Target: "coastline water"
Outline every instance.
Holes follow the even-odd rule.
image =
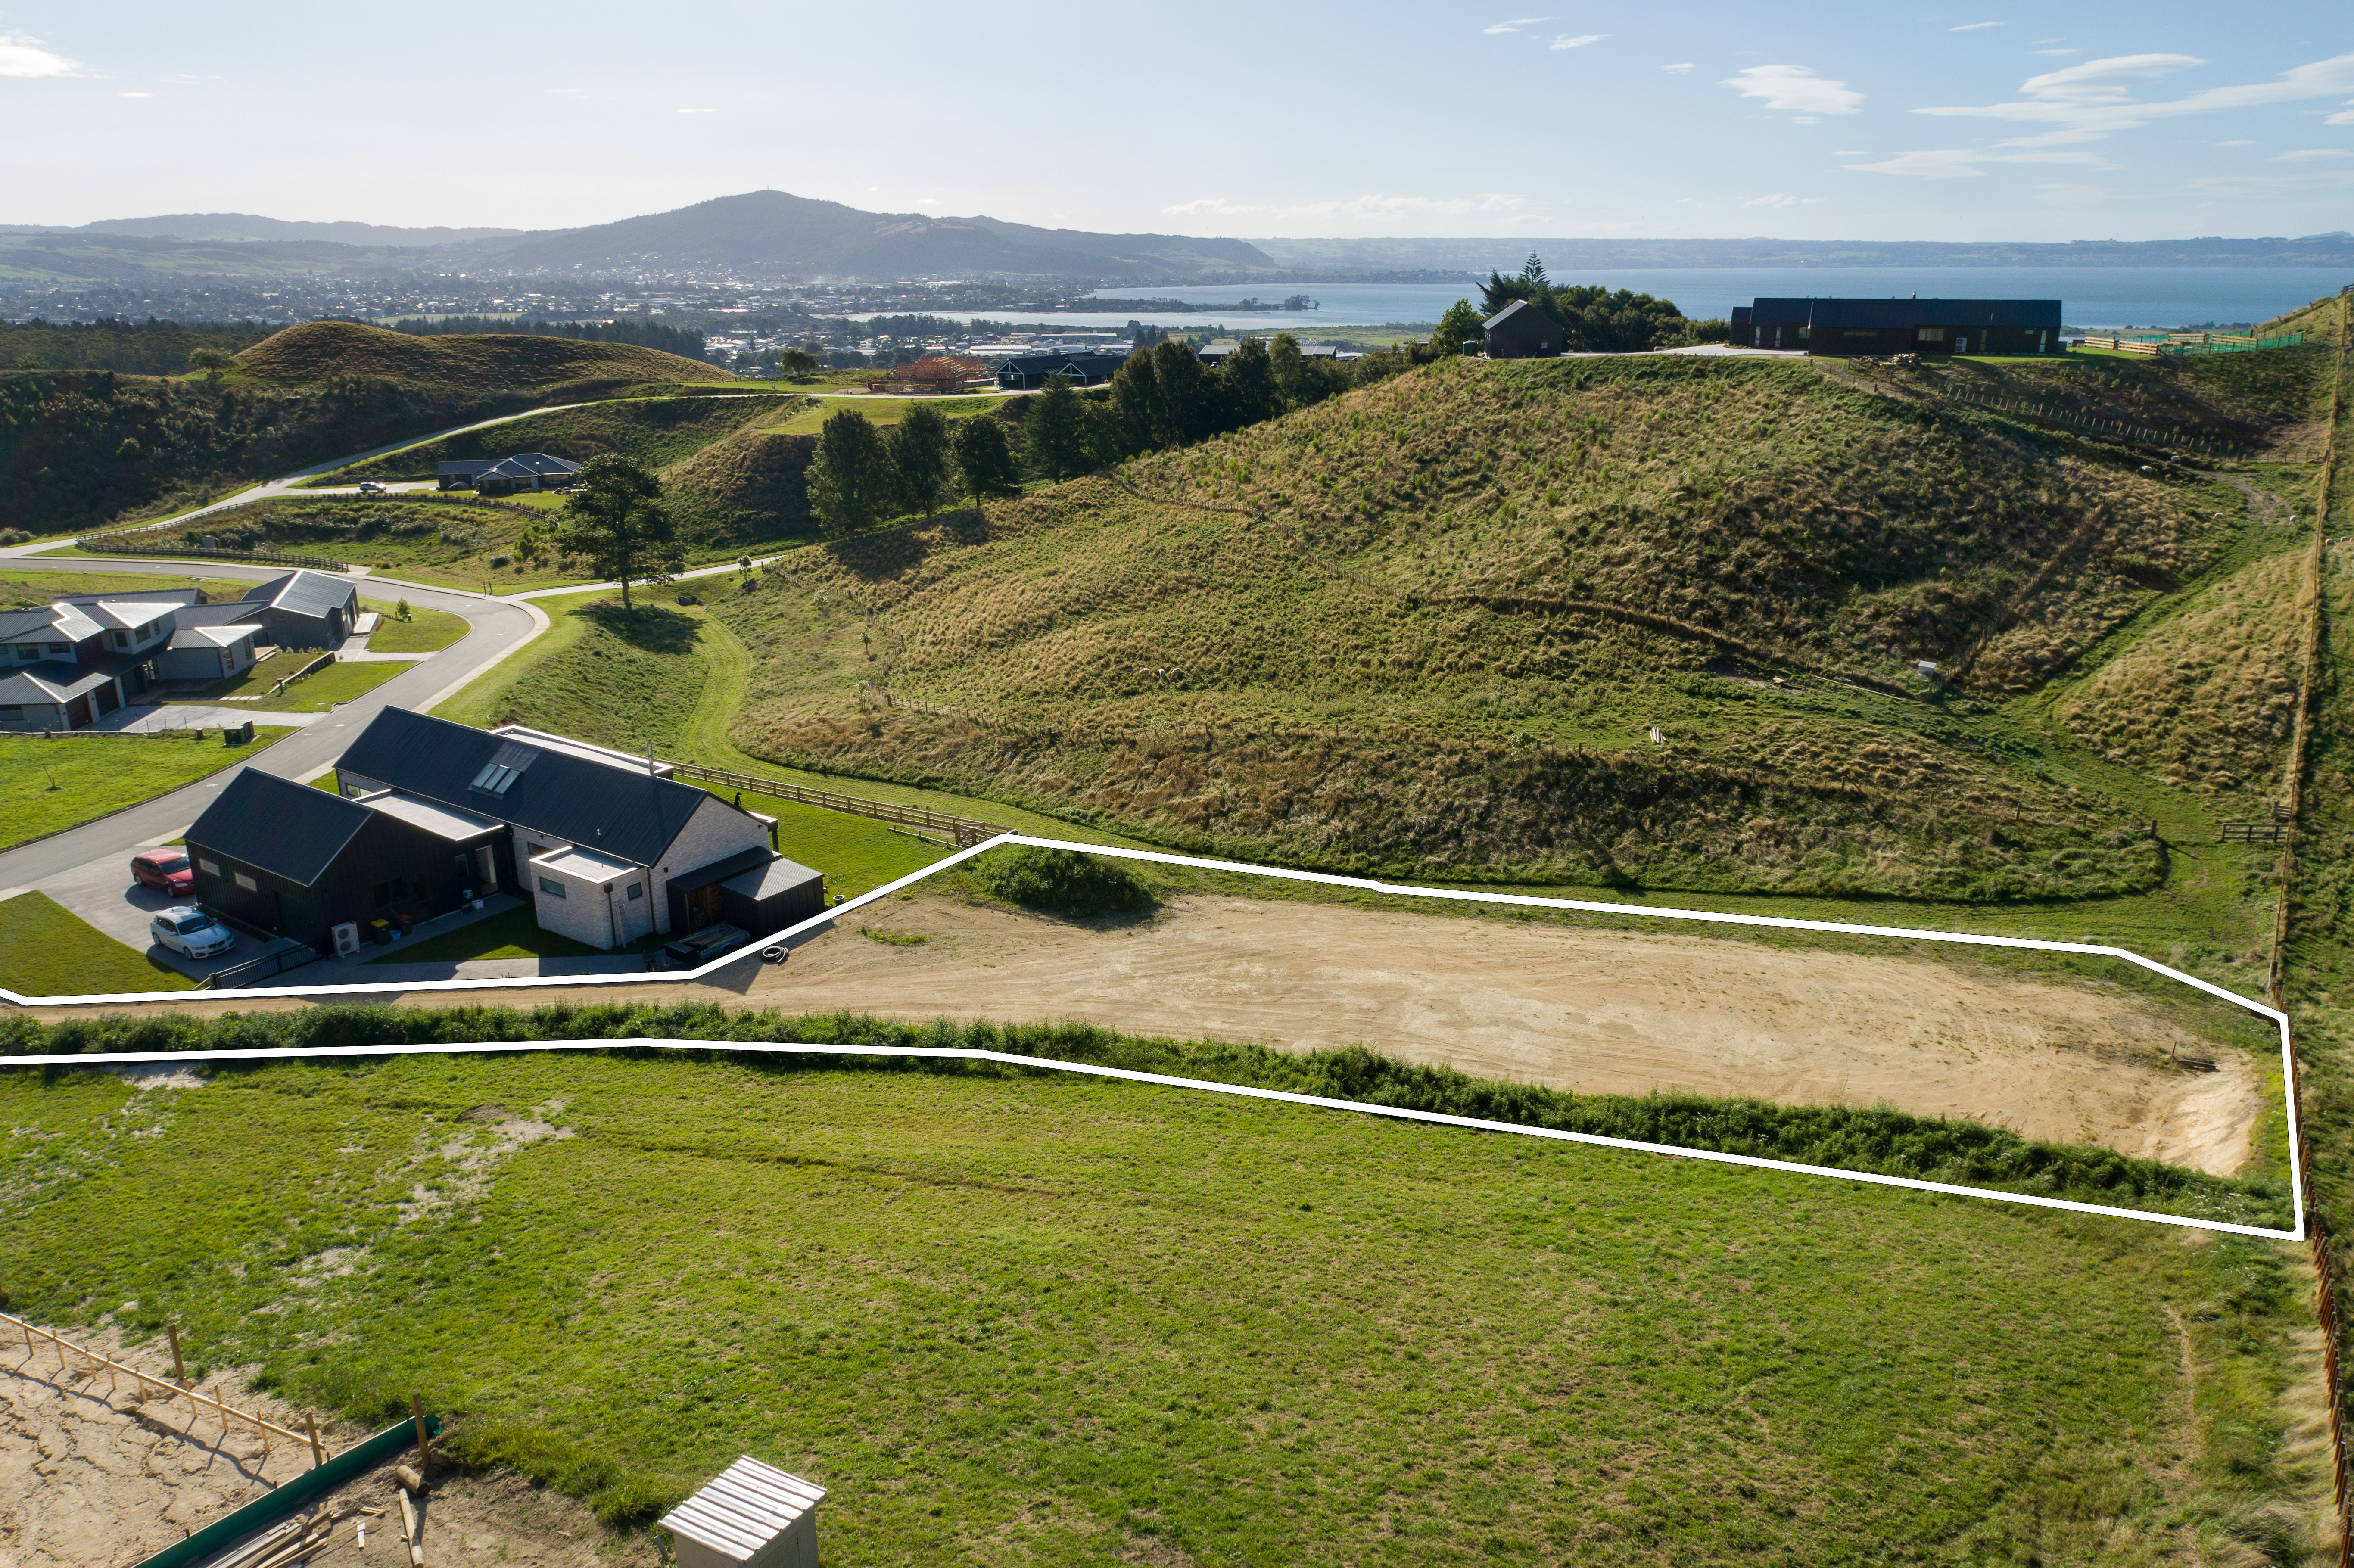
[[[1719,318],[1755,297],[1827,296],[2060,299],[2067,324],[2084,327],[2195,326],[2257,323],[2336,291],[2351,280],[2332,269],[2281,267],[2120,268],[2084,267],[1603,269],[1556,275],[1556,283],[1597,284],[1669,298],[1690,318]],[[1073,327],[1123,327],[1131,320],[1163,327],[1222,326],[1263,332],[1336,332],[1348,325],[1432,324],[1457,298],[1479,299],[1469,279],[1461,284],[1290,283],[1106,289],[1097,296],[1118,299],[1161,298],[1210,305],[1306,293],[1320,303],[1315,312],[1120,311],[993,313],[981,320],[1044,321]]]

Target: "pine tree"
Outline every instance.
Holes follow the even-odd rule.
[[[929,517],[937,509],[949,479],[949,427],[948,419],[935,408],[918,403],[885,437],[885,451],[896,487],[896,499],[902,511],[920,511]]]
[[[668,583],[684,566],[684,551],[662,497],[660,479],[643,466],[610,452],[593,458],[581,469],[577,485],[563,511],[563,547],[585,557],[595,574],[620,582],[625,610],[631,608],[631,583]]]
[[[894,485],[882,438],[861,411],[846,408],[831,416],[821,427],[816,453],[808,471],[807,489],[825,537],[839,538],[856,533],[873,522],[891,498]]]
[[[977,506],[989,498],[1014,493],[1019,488],[1016,466],[1001,421],[990,416],[978,416],[956,421],[951,439],[951,453],[960,486]]]
[[[1033,399],[1023,421],[1023,463],[1034,475],[1056,482],[1083,471],[1086,465],[1086,428],[1081,404],[1069,377],[1058,375],[1049,378],[1044,390]]]

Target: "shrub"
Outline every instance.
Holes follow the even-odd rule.
[[[1140,913],[1152,908],[1157,901],[1141,879],[1123,863],[1100,861],[1083,853],[1023,846],[982,856],[974,865],[973,879],[990,895],[1042,912],[1087,919],[1119,912]]]

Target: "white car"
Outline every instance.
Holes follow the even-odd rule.
[[[159,913],[151,923],[151,934],[155,943],[193,959],[206,959],[235,948],[235,934],[210,914],[193,906],[175,906]]]

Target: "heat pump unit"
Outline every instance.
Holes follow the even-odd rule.
[[[335,953],[339,957],[355,955],[359,951],[360,944],[359,930],[355,922],[338,923],[332,927]]]

